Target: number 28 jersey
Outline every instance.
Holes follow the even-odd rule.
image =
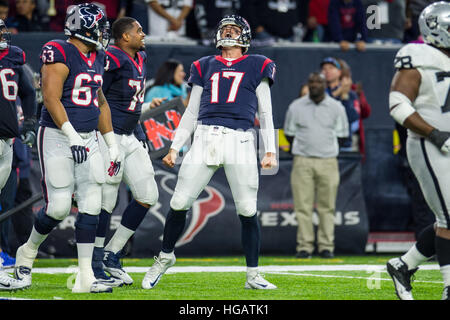
[[[275,76],[275,63],[266,57],[261,55],[245,55],[237,59],[229,61],[220,56],[207,56],[193,62],[190,72],[190,77],[188,81],[190,85],[196,84],[203,87],[200,105],[198,120],[205,125],[219,125],[234,129],[239,129],[248,130],[254,126],[255,115],[258,109],[258,103],[256,95],[256,89],[263,79],[268,78],[271,86]]]
[[[100,112],[98,105],[97,90],[102,86],[105,61],[105,54],[103,50],[91,52],[88,58],[71,43],[63,40],[54,40],[45,44],[42,49],[40,57],[41,69],[44,64],[63,63],[68,67],[69,73],[64,83],[61,101],[66,111],[70,122],[77,132],[91,132],[97,128]],[[48,111],[44,106],[41,113],[40,125],[55,128],[57,127]]]
[[[413,106],[426,122],[438,129],[444,131],[450,131],[450,57],[439,50],[427,44],[407,44],[399,50],[395,58],[394,66],[398,69],[417,69],[421,75],[421,82],[418,95],[414,101]],[[410,130],[408,130],[410,136],[418,137],[418,135]]]

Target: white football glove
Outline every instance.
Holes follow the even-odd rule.
[[[430,141],[438,147],[442,152],[447,153],[450,151],[450,132],[442,131],[437,130],[439,129],[433,129],[429,135],[428,137]]]

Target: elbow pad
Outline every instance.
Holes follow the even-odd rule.
[[[411,115],[417,111],[413,107],[410,99],[400,92],[394,91],[389,93],[389,102],[390,114],[399,124],[403,125],[404,121]]]

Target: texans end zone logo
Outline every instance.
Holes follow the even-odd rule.
[[[206,225],[209,219],[221,213],[225,206],[225,200],[222,194],[215,188],[207,185],[204,190],[206,192],[207,196],[196,200],[193,204],[190,212],[190,220],[183,234],[176,244],[176,248],[182,246],[192,241],[195,237]],[[171,194],[173,194],[173,190],[167,186],[167,181],[176,178],[176,176],[167,172],[158,170],[155,172],[155,176],[162,175],[161,184],[162,189]],[[158,219],[164,224],[163,217],[159,216]],[[155,211],[151,213],[155,215]]]

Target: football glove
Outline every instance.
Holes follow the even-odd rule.
[[[80,135],[77,133],[68,120],[61,127],[61,129],[66,136],[68,137],[71,151],[72,152],[73,160],[78,164],[80,164],[87,160],[87,153],[90,150],[86,147],[84,142]]]
[[[28,145],[30,148],[35,143],[36,139],[36,135],[35,131],[36,121],[33,117],[28,119],[24,120],[21,130],[20,135],[20,139],[22,140],[23,144]]]
[[[442,152],[447,153],[450,151],[450,132],[442,131],[437,130],[439,129],[433,129],[429,135],[428,137],[431,142],[439,148]]]

